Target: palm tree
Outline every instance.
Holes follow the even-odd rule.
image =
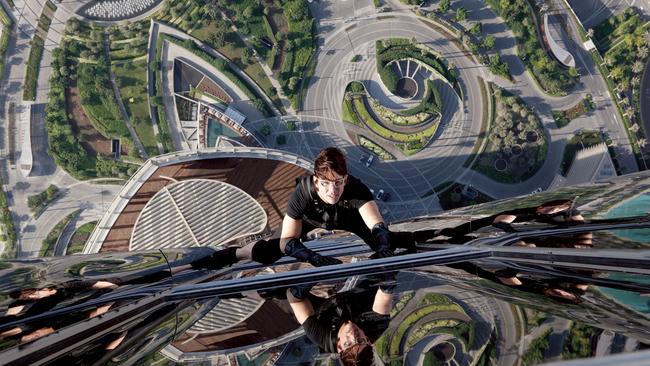
[[[604,61],[604,65],[608,66],[606,67],[611,67],[613,65],[614,61],[610,56],[606,56],[603,61]]]
[[[640,148],[644,148],[647,144],[647,140],[644,138],[639,138],[637,142],[640,147]]]
[[[633,123],[635,124],[631,125],[629,129],[633,132],[636,133],[640,128],[638,124],[637,123]]]
[[[624,111],[623,115],[629,118],[630,118],[634,115],[634,111],[630,108],[628,108]],[[636,129],[637,131],[639,127],[635,122],[630,128],[630,130]],[[634,132],[636,132],[635,130]]]
[[[650,46],[650,30],[646,30],[643,35],[643,39],[644,43],[646,46]]]
[[[631,80],[631,84],[634,86],[638,86],[640,83],[640,78],[637,74],[637,76],[634,76]]]
[[[632,66],[632,70],[634,73],[638,73],[642,71],[644,66],[642,62],[638,61],[636,61]]]
[[[648,56],[649,52],[648,53],[648,48],[647,46],[643,46],[638,49],[638,55],[639,59],[643,60],[644,59]]]

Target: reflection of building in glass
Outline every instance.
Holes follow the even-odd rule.
[[[0,271],[4,292],[8,293],[22,285],[46,293],[42,298],[16,300],[6,294],[0,305],[0,333],[7,331],[8,313],[44,310],[53,333],[32,340],[29,347],[18,347],[24,334],[35,338],[43,323],[23,324],[22,335],[5,335],[0,348],[0,359],[29,361],[44,347],[56,347],[47,360],[84,364],[102,358],[123,362],[139,360],[152,363],[164,357],[177,361],[247,364],[251,360],[267,364],[327,360],[331,357],[307,342],[283,296],[286,286],[305,280],[323,281],[310,292],[323,298],[314,302],[316,309],[344,292],[360,288],[357,275],[396,270],[390,322],[373,347],[384,363],[417,364],[427,362],[465,365],[478,364],[514,365],[523,359],[530,363],[643,350],[650,341],[650,318],[647,297],[650,292],[649,220],[645,215],[650,189],[650,171],[585,185],[570,187],[453,210],[439,215],[406,220],[391,225],[392,231],[430,231],[434,234],[420,238],[416,254],[368,260],[369,248],[354,236],[337,233],[306,243],[313,250],[343,259],[344,265],[316,268],[285,258],[269,268],[251,261],[213,271],[190,270],[192,259],[213,249],[192,246],[240,245],[271,234],[279,226],[296,178],[310,170],[309,162],[287,153],[242,147],[162,156],[146,163],[120,193],[87,244],[85,251],[96,255],[9,262]],[[69,311],[70,304],[104,298],[112,296],[110,309],[100,317],[88,317],[91,307]],[[94,294],[88,292],[100,280],[114,284]],[[119,347],[107,352],[105,346],[122,336],[126,332]],[[516,216],[509,224],[496,220],[507,213]],[[649,356],[639,351],[629,356],[644,360]],[[158,249],[163,251],[137,252],[128,249]]]

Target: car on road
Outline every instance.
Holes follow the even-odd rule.
[[[531,194],[534,194],[542,192],[543,189],[540,187],[538,187],[538,188],[532,191]]]
[[[366,167],[370,167],[370,166],[372,163],[374,159],[374,155],[371,154],[368,158],[366,162]]]
[[[377,194],[376,197],[377,200],[386,201],[388,201],[390,198],[390,193],[385,191],[382,189],[380,189]],[[374,196],[374,192],[371,188],[371,192]]]

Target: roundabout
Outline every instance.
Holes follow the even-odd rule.
[[[314,73],[313,82],[307,92],[303,106],[303,114],[314,116],[317,123],[316,128],[319,132],[336,135],[354,146],[359,144],[355,137],[359,135],[370,137],[398,160],[412,166],[427,186],[432,187],[453,177],[461,176],[465,171],[463,164],[472,153],[480,133],[484,107],[479,77],[483,76],[483,69],[469,57],[464,56],[463,50],[445,35],[421,21],[407,15],[396,15],[382,19],[381,25],[372,18],[360,20],[331,35],[317,54],[319,60]],[[424,79],[433,78],[440,92],[441,103],[437,129],[433,132],[431,140],[415,154],[408,155],[398,148],[382,142],[366,128],[341,121],[342,105],[348,83],[354,81],[362,82],[367,93],[383,107],[396,113],[416,106],[420,101],[415,98],[407,100],[389,91],[379,75],[376,58],[378,40],[397,39],[414,41],[417,47],[425,47],[442,60],[454,60],[450,67],[456,71],[458,94],[454,87],[429,71],[412,62],[399,61],[394,68],[403,71],[395,81],[410,77],[418,87],[416,95],[424,95],[424,90],[412,76],[421,73]],[[420,199],[423,189],[413,193],[403,192],[407,199]],[[351,60],[354,54],[364,54],[360,62],[346,62],[340,60]],[[373,186],[378,178],[371,177],[368,182]],[[404,81],[403,86],[412,84]]]

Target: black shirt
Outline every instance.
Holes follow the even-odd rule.
[[[367,229],[359,212],[359,208],[368,202],[374,200],[367,186],[358,179],[352,176],[348,176],[348,181],[345,186],[343,194],[337,203],[332,205],[328,204],[321,200],[315,190],[311,174],[298,178],[298,183],[295,190],[290,198],[288,205],[287,215],[296,220],[301,220],[315,227],[323,228],[328,230],[339,229],[350,231],[357,233],[357,230]]]
[[[338,330],[344,322],[351,320],[363,331],[370,341],[374,343],[383,333],[390,323],[390,315],[384,315],[374,312],[372,308],[376,291],[353,289],[347,292],[342,292],[329,299],[319,308],[317,313],[307,318],[302,325],[308,338],[324,352],[331,353],[337,353],[337,340]]]

